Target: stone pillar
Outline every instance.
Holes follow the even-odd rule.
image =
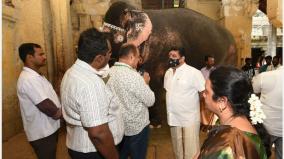
[[[16,25],[17,21],[16,10],[10,6],[5,5],[2,0],[2,38],[3,36],[2,47],[2,87],[2,124],[3,128],[2,133],[3,141],[7,140],[22,130],[22,122],[19,109],[16,90],[16,86],[19,69],[16,64],[17,63],[18,55],[15,46]]]
[[[102,0],[104,1],[98,0],[73,0],[71,7],[72,24],[73,40],[73,44],[76,49],[80,33],[86,29],[94,27],[98,29],[98,28],[102,26],[103,22],[103,18],[105,14],[109,7],[110,1],[111,0]]]
[[[271,55],[272,57],[276,55],[277,35],[277,28],[283,27],[282,26],[282,0],[270,0],[268,1],[267,2],[267,16],[269,20],[270,24],[269,28],[267,46],[267,50],[266,55]]]
[[[238,53],[238,57],[237,66],[240,67],[244,64],[244,59],[247,57],[251,57],[251,41],[252,21],[252,17],[255,13],[258,8],[258,0],[222,0],[221,17],[220,23],[228,29],[233,35],[235,39]]]
[[[103,19],[104,16],[108,8],[109,8],[110,0],[103,0],[105,1],[97,0],[74,0],[72,4],[72,8],[76,15],[79,20],[78,19],[79,27],[80,28],[78,28],[80,32],[86,30],[87,28],[94,27],[98,28],[102,25]]]
[[[273,24],[273,26],[278,28],[281,27],[282,27],[282,0],[267,0],[267,16],[271,24]]]
[[[272,56],[272,57],[276,55],[276,49],[277,45],[276,47],[277,41],[277,35],[276,33],[277,29],[274,25],[270,24],[269,29],[268,35],[267,46],[267,50],[266,55],[268,55]]]
[[[188,8],[196,11],[217,21],[220,17],[219,15],[221,3],[220,0],[189,0],[185,0],[185,8]]]
[[[136,8],[140,10],[142,10],[142,4],[141,0],[111,0],[110,3],[111,4],[114,2],[119,1],[123,1],[129,4],[130,4]],[[163,0],[162,1],[162,6],[163,4]]]
[[[52,29],[53,27],[52,33],[53,37],[52,38],[54,55],[55,73],[55,85],[58,93],[61,81],[61,80],[65,72],[74,62],[76,58],[75,49],[73,45],[72,30],[71,20],[70,7],[70,1],[68,0],[50,0],[50,6],[52,15]]]

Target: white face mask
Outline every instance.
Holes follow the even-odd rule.
[[[102,75],[102,79],[103,78],[107,77],[110,69],[109,66],[109,64],[106,65],[102,68],[98,70],[98,73],[101,77]]]

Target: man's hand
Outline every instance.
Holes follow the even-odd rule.
[[[47,115],[47,116],[51,117],[56,120],[60,119],[61,115],[62,117],[61,108],[57,108],[57,107],[51,100],[47,98],[47,99],[44,100],[36,105],[40,111]]]
[[[110,131],[107,123],[105,124],[93,127],[87,128],[85,128],[88,132],[89,137],[96,148],[101,154],[105,159],[119,159],[119,156],[114,144],[114,140],[112,135]]]
[[[150,77],[148,72],[144,72],[143,77],[147,85],[148,83],[149,85],[150,79]]]
[[[63,109],[59,108],[55,115],[52,117],[54,120],[60,119],[62,116],[62,110]]]

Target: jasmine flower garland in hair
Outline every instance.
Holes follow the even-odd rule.
[[[258,123],[263,123],[263,119],[267,118],[266,117],[264,113],[261,108],[262,105],[259,99],[255,94],[251,94],[251,96],[248,101],[248,102],[250,105],[250,118],[253,125],[256,125]]]

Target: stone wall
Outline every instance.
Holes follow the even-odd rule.
[[[17,77],[19,73],[18,60],[18,56],[16,53],[14,45],[16,31],[15,33],[17,20],[16,13],[16,9],[3,5],[2,12],[3,10],[2,19],[2,35],[3,39],[2,44],[2,69],[2,78],[3,76],[2,83],[2,124],[3,140],[5,140],[21,131],[22,129],[21,119],[20,115],[20,111],[18,107],[18,102],[16,92],[16,87]]]

